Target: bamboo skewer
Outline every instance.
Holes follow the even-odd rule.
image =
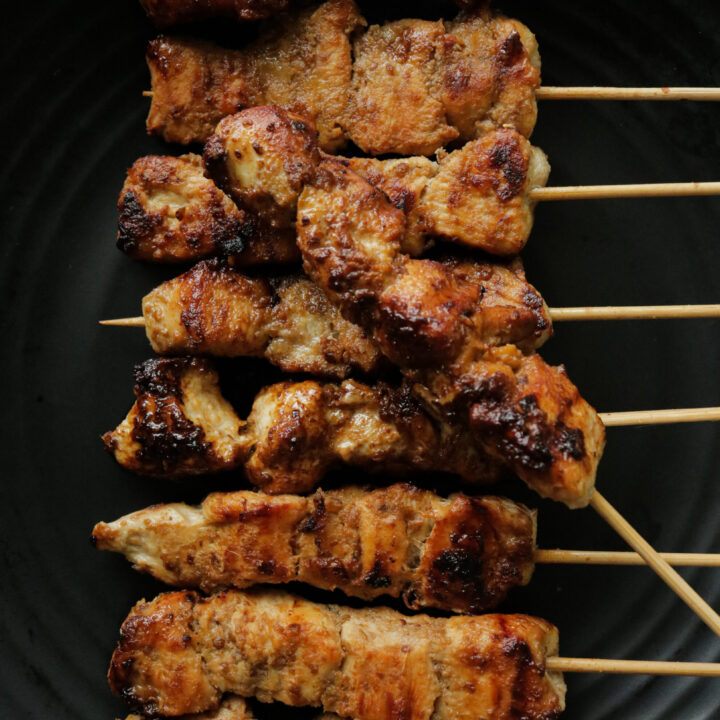
[[[532,199],[538,201],[548,201],[598,199],[634,198],[657,197],[679,197],[720,195],[720,182],[673,182],[669,183],[653,183],[597,185],[563,186],[537,188],[530,190],[529,194]]]
[[[581,86],[573,87],[561,86],[543,86],[536,91],[536,99],[541,100],[639,100],[662,101],[692,100],[699,101],[720,101],[720,88],[714,87],[631,87]]]
[[[720,317],[720,304],[698,304],[692,305],[599,306],[549,308],[550,317],[555,322],[608,320],[669,319],[708,318]],[[145,327],[145,321],[142,316],[121,318],[98,321],[101,325],[131,327]]]
[[[716,421],[720,420],[720,407],[703,407],[701,408],[693,408],[658,410],[615,412],[599,413],[601,419],[606,427],[628,426],[652,424],[661,424]]]
[[[702,662],[673,662],[603,659],[587,658],[569,658],[556,656],[546,658],[546,668],[551,671],[593,673],[640,674],[684,676],[720,677],[720,663]]]
[[[716,635],[720,636],[720,617],[716,612],[659,554],[596,489],[589,503],[598,513],[646,562],[656,573],[698,616]]]
[[[572,87],[558,86],[546,86],[539,88],[536,92],[536,99],[541,100],[629,100],[662,101],[692,100],[697,101],[720,101],[720,88],[712,87],[629,87],[583,86]],[[144,90],[141,96],[151,98],[155,95],[152,90]]]
[[[533,560],[537,564],[564,564],[638,566],[646,565],[646,561],[638,553],[618,551],[596,551],[549,549],[536,549]],[[660,557],[672,566],[697,567],[720,567],[720,553],[658,553]]]

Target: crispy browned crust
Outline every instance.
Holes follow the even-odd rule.
[[[200,263],[186,273],[159,286],[142,300],[148,338],[157,353],[171,355],[257,356],[265,358],[287,372],[302,372],[330,378],[343,378],[353,373],[374,373],[383,365],[382,355],[362,329],[346,320],[320,289],[305,277],[297,275],[266,279],[249,277],[225,262],[216,259]]]
[[[387,488],[370,491],[352,486],[307,497],[292,495],[269,496],[247,491],[210,495],[199,508],[178,504],[150,507],[110,523],[97,523],[91,535],[98,548],[124,553],[137,569],[173,586],[201,588],[206,593],[230,587],[243,588],[260,583],[302,582],[325,589],[340,589],[349,595],[369,600],[385,594],[402,598],[410,608],[433,607],[449,611],[477,613],[496,607],[512,587],[527,584],[532,574],[535,545],[535,512],[503,498],[454,495],[447,500],[404,483]]]
[[[158,27],[166,27],[177,24],[191,23],[214,18],[226,18],[244,21],[253,21],[269,18],[282,11],[288,6],[288,0],[140,0],[141,4],[151,21]]]
[[[200,713],[195,713],[188,715],[183,715],[179,720],[256,720],[255,716],[249,708],[245,699],[238,696],[226,696],[215,709]],[[144,716],[137,715],[133,714],[126,717],[126,720],[144,720]],[[333,720],[340,720],[336,716]],[[331,720],[330,717],[323,720]]]
[[[501,464],[476,449],[469,435],[458,426],[430,418],[406,387],[396,388],[383,384],[372,387],[351,380],[337,385],[312,382],[273,384],[258,394],[246,422],[242,422],[219,392],[216,373],[208,361],[186,358],[147,361],[136,368],[136,402],[119,427],[104,436],[106,447],[125,468],[143,474],[169,478],[243,468],[252,483],[271,493],[312,491],[330,469],[344,464],[399,474],[415,470],[449,472],[475,483],[493,483],[502,473]]]
[[[119,217],[117,246],[131,257],[147,261],[168,263],[196,261],[211,256],[229,256],[234,264],[241,266],[299,261],[299,255],[293,228],[274,229],[260,223],[256,217],[243,211],[205,175],[201,156],[189,154],[180,157],[164,156],[146,156],[137,160],[129,170],[118,201]]]
[[[316,179],[305,186],[298,205],[298,243],[303,254],[305,271],[336,300],[346,315],[368,330],[382,350],[416,385],[415,389],[436,411],[468,424],[484,450],[508,463],[522,479],[541,494],[577,507],[586,505],[593,491],[596,471],[604,445],[604,428],[597,413],[582,399],[561,368],[550,368],[538,357],[524,358],[521,351],[537,348],[538,318],[517,326],[519,303],[500,292],[500,303],[479,279],[475,266],[446,266],[431,261],[410,259],[399,252],[404,216],[375,188],[337,161],[322,160]],[[538,296],[526,303],[542,314],[544,309]],[[526,341],[519,328],[533,329]]]
[[[313,118],[319,127],[321,149],[331,152],[341,147],[348,138],[369,154],[431,154],[450,142],[473,140],[492,128],[512,127],[525,136],[531,135],[537,116],[535,93],[540,84],[540,61],[534,36],[523,24],[484,10],[461,13],[454,22],[402,20],[370,28],[363,34],[356,31],[365,24],[354,5],[347,0],[331,0],[314,11],[302,11],[280,16],[274,28],[245,50],[233,51],[187,40],[157,38],[147,51],[154,93],[147,129],[175,142],[204,142],[219,119],[246,106],[273,103]],[[352,56],[349,37],[354,34]]]
[[[523,615],[496,615],[432,618],[421,614],[409,618],[387,608],[352,609],[334,605],[320,605],[284,593],[231,591],[204,598],[185,592],[168,593],[148,602],[138,603],[123,624],[120,641],[111,661],[109,679],[112,690],[149,712],[173,716],[212,709],[220,702],[220,690],[296,706],[314,705],[356,720],[512,720],[556,720],[564,707],[565,686],[561,674],[546,670],[546,658],[557,654],[558,630],[545,620]]]
[[[328,151],[336,150],[346,142],[339,123],[345,108],[352,64],[349,34],[365,23],[352,0],[330,0],[316,8],[279,16],[259,39],[243,50],[229,51],[198,41],[161,36],[149,44],[147,55],[153,90],[153,97],[147,121],[148,133],[161,135],[168,142],[205,142],[222,118],[245,107],[274,103],[288,110],[302,114],[314,122],[318,129],[321,147]]]

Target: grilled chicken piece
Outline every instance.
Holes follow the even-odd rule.
[[[535,37],[523,24],[485,10],[461,13],[454,22],[403,20],[369,28],[364,34],[357,32],[365,23],[351,0],[330,0],[315,10],[283,14],[271,30],[244,50],[225,50],[206,43],[163,37],[151,42],[147,55],[154,95],[147,123],[149,133],[160,134],[169,142],[205,142],[219,119],[244,107],[272,103],[315,119],[320,133],[320,148],[332,153],[350,139],[368,154],[429,155],[452,141],[469,141],[494,128],[512,127],[527,138],[532,132],[537,116],[535,93],[540,84],[540,61]]]
[[[312,118],[319,132],[321,148],[332,152],[346,143],[339,121],[345,109],[352,69],[351,46],[348,36],[365,23],[352,0],[329,0],[317,8],[279,16],[262,36],[244,50],[228,51],[200,41],[161,36],[150,43],[147,53],[153,88],[153,97],[147,121],[148,132],[162,136],[168,142],[188,143],[206,141],[222,118],[245,107],[273,103]]]
[[[224,698],[215,709],[200,713],[195,713],[187,715],[183,715],[179,720],[256,720],[255,716],[249,708],[245,699],[241,697],[232,695]],[[145,716],[133,715],[127,716],[126,720],[145,720]],[[325,720],[341,720],[336,716],[333,718],[325,718]]]
[[[489,453],[503,459],[527,484],[543,496],[553,498],[574,507],[586,506],[593,491],[596,471],[604,444],[604,428],[597,413],[583,400],[562,369],[550,367],[538,357],[524,358],[522,352],[533,348],[511,339],[507,322],[512,322],[505,307],[485,309],[487,287],[462,267],[459,271],[430,261],[410,259],[399,251],[406,218],[378,190],[336,160],[323,160],[314,181],[306,185],[298,203],[298,240],[307,273],[337,302],[346,316],[365,327],[389,359],[399,366],[431,408],[468,425],[478,443]]]
[[[454,473],[475,484],[496,481],[502,473],[501,464],[478,452],[466,432],[450,423],[431,419],[405,387],[396,388],[383,384],[372,387],[350,380],[338,385],[313,382],[278,383],[258,393],[246,422],[241,421],[219,391],[217,375],[209,361],[187,358],[149,360],[135,368],[135,391],[137,399],[124,421],[113,431],[104,435],[105,446],[122,466],[141,474],[165,477],[178,477],[244,468],[248,480],[270,493],[311,491],[331,468],[343,464],[396,473],[418,470]]]
[[[348,137],[364,151],[373,155],[390,153],[428,155],[455,140],[471,140],[494,128],[511,126],[526,137],[532,133],[537,115],[535,92],[540,85],[540,61],[535,37],[523,24],[485,10],[461,15],[454,22],[414,20],[402,20],[370,28],[355,40],[353,46],[354,64],[347,112],[343,125]]]
[[[294,229],[277,230],[259,223],[257,218],[239,209],[232,200],[205,176],[201,156],[188,154],[180,157],[162,156],[146,156],[137,160],[129,170],[118,201],[119,216],[118,247],[131,257],[153,262],[189,262],[212,256],[229,256],[234,264],[242,266],[272,263],[297,262],[299,258]]]
[[[255,697],[264,702],[278,701],[293,706],[322,705],[323,709],[357,720],[469,720],[556,719],[564,707],[565,686],[560,672],[546,670],[546,660],[558,651],[558,630],[546,621],[524,615],[494,615],[435,618],[423,615],[408,617],[384,607],[352,609],[340,606],[316,604],[279,591],[247,592],[234,590],[202,598],[193,592],[172,592],[135,606],[123,624],[119,644],[112,657],[108,678],[113,691],[151,713],[173,716],[216,708],[223,692]]]
[[[524,247],[532,227],[534,205],[529,191],[546,184],[550,169],[545,154],[512,129],[495,130],[449,154],[443,154],[437,164],[423,157],[403,160],[337,159],[385,193],[395,206],[407,215],[400,239],[401,250],[412,255],[421,255],[429,238],[436,237],[453,241],[497,255],[514,255]],[[311,122],[277,107],[264,106],[249,109],[223,119],[206,145],[204,159],[208,175],[243,208],[257,218],[258,224],[286,229],[295,222],[298,198],[304,187],[316,173],[320,160],[315,131]]]
[[[158,27],[165,27],[177,24],[196,22],[216,18],[226,18],[247,21],[259,20],[272,17],[286,8],[289,0],[140,0],[141,4],[151,21]]]
[[[512,587],[529,583],[534,567],[536,512],[504,498],[452,495],[448,500],[406,484],[398,484],[372,492],[355,486],[327,492],[317,491],[313,496],[283,495],[272,496],[246,491],[210,495],[199,508],[180,504],[155,506],[124,517],[112,523],[97,523],[91,536],[99,549],[123,552],[135,567],[170,585],[200,588],[206,593],[229,587],[245,588],[255,584],[298,581],[329,590],[340,589],[347,594],[369,600],[384,594],[402,598],[409,608],[433,607],[454,612],[477,613],[496,607]]]
[[[346,320],[318,287],[302,275],[267,279],[248,277],[223,261],[214,259],[200,263],[184,274],[160,285],[142,300],[147,335],[154,350],[160,354],[174,354],[264,357],[287,372],[304,372],[331,378],[345,378],[353,372],[372,373],[381,367],[384,358],[362,329]]]

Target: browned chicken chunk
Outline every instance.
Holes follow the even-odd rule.
[[[163,135],[166,140],[184,143],[205,141],[219,119],[246,106],[274,103],[317,121],[321,149],[333,153],[349,139],[369,154],[429,155],[451,142],[473,140],[492,128],[511,127],[526,137],[532,133],[537,115],[535,92],[540,84],[540,60],[534,35],[522,24],[486,10],[462,12],[454,22],[407,19],[369,28],[365,33],[357,32],[365,23],[350,0],[330,0],[314,11],[302,11],[282,16],[270,31],[244,50],[226,50],[204,43],[161,37],[149,45],[148,56],[154,95],[147,124],[149,132]]]
[[[179,720],[256,720],[255,716],[249,708],[245,699],[241,697],[232,695],[224,698],[220,703],[216,709],[206,711],[206,712],[183,715]],[[145,720],[145,716],[137,715],[134,714],[127,716],[126,720]],[[335,718],[325,718],[325,720],[340,720],[336,715]]]
[[[243,211],[205,175],[201,156],[189,154],[180,157],[162,156],[146,156],[137,160],[129,170],[118,201],[119,221],[117,246],[130,257],[155,262],[190,262],[213,256],[229,256],[234,264],[242,266],[261,264],[294,262],[300,259],[293,228],[273,229],[259,223],[256,218]]]
[[[115,430],[104,435],[105,446],[122,466],[141,474],[166,477],[178,477],[244,468],[248,480],[270,493],[311,491],[333,467],[343,464],[399,474],[413,470],[455,473],[471,483],[490,483],[502,474],[501,464],[477,450],[466,432],[453,424],[430,418],[406,387],[394,388],[383,383],[374,387],[348,380],[339,385],[311,382],[274,384],[259,392],[247,421],[243,422],[220,393],[217,375],[209,361],[186,358],[150,360],[136,367],[136,401],[124,421]]]
[[[295,706],[315,705],[355,720],[478,720],[555,720],[564,708],[565,686],[560,672],[546,670],[547,659],[558,653],[558,631],[550,622],[524,615],[493,615],[434,618],[423,615],[408,617],[387,608],[352,609],[340,606],[316,604],[285,593],[272,591],[252,592],[234,590],[202,598],[193,592],[166,593],[151,601],[138,603],[123,624],[120,641],[111,661],[109,679],[112,690],[151,714],[178,715],[216,708],[224,691]]]
[[[346,320],[315,284],[300,275],[275,278],[251,278],[219,260],[202,261],[189,271],[157,287],[142,300],[148,339],[156,353],[177,355],[252,356],[263,357],[287,372],[303,372],[325,377],[344,378],[353,372],[372,373],[381,367],[383,359],[380,352],[362,329]]]
[[[549,367],[538,357],[525,358],[517,344],[505,331],[507,319],[501,307],[492,324],[487,321],[494,316],[483,311],[486,288],[467,272],[460,272],[426,260],[412,260],[399,252],[406,217],[392,205],[383,194],[338,161],[324,159],[314,181],[305,185],[298,204],[298,240],[307,273],[337,302],[347,316],[367,329],[389,359],[399,366],[431,408],[467,423],[477,442],[489,453],[502,458],[533,490],[574,507],[585,507],[592,495],[597,467],[604,445],[604,428],[597,413],[583,400],[562,369]]]
[[[329,0],[317,8],[279,16],[262,36],[245,50],[228,51],[200,41],[162,36],[150,43],[147,53],[153,88],[153,97],[147,121],[148,133],[161,135],[166,141],[180,143],[203,142],[212,134],[218,122],[224,117],[246,107],[273,103],[311,118],[317,127],[322,148],[331,152],[346,143],[340,123],[345,107],[352,70],[350,34],[365,23],[352,0]]]
[[[353,486],[309,496],[287,495],[270,496],[250,491],[212,494],[198,507],[176,504],[150,507],[108,524],[98,522],[91,535],[98,548],[123,553],[137,568],[172,586],[201,588],[206,593],[230,587],[245,588],[256,584],[298,581],[329,590],[338,588],[347,594],[369,600],[384,594],[402,598],[410,608],[433,607],[450,611],[477,613],[496,607],[512,587],[528,584],[534,568],[535,512],[504,498],[452,495],[448,500],[405,483],[371,491]]]
[[[140,0],[141,4],[151,21],[158,27],[165,27],[177,24],[195,22],[215,18],[226,18],[244,21],[250,21],[270,18],[286,8],[289,0]]]

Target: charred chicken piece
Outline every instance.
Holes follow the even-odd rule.
[[[406,217],[400,240],[401,250],[412,255],[420,255],[431,238],[439,238],[452,241],[497,255],[514,255],[524,247],[532,227],[534,205],[529,191],[546,184],[550,169],[545,155],[513,129],[492,131],[452,153],[442,155],[438,163],[422,158],[386,160],[351,158],[338,160],[381,190]],[[316,172],[320,161],[315,132],[312,123],[277,107],[255,107],[225,118],[205,147],[204,160],[208,174],[244,209],[257,219],[258,225],[286,229],[295,223],[298,198],[304,186]]]
[[[300,275],[266,279],[249,277],[217,259],[201,262],[189,271],[157,287],[142,300],[147,335],[154,350],[160,354],[264,357],[287,372],[302,372],[330,378],[345,378],[353,372],[372,373],[382,367],[382,355],[363,330],[346,320],[315,284]]]
[[[323,160],[314,181],[306,185],[298,203],[298,239],[306,271],[338,304],[345,315],[367,329],[389,359],[399,366],[428,406],[457,422],[466,423],[478,444],[495,457],[500,457],[536,492],[578,508],[587,504],[593,491],[596,471],[604,445],[604,428],[596,412],[583,400],[562,369],[548,366],[537,356],[525,358],[518,343],[507,336],[503,309],[489,326],[484,285],[432,261],[411,259],[399,252],[406,219],[376,188],[336,160]]]
[[[249,708],[245,699],[241,697],[231,695],[223,698],[217,708],[205,712],[188,714],[181,716],[178,720],[256,720],[255,716]],[[145,720],[145,716],[137,715],[134,714],[127,716],[126,720]],[[324,720],[341,720],[336,716],[333,718],[324,718]]]
[[[252,592],[234,590],[202,598],[193,592],[172,592],[135,606],[123,624],[120,641],[111,661],[109,679],[112,690],[151,714],[178,715],[216,708],[224,691],[295,706],[313,705],[358,720],[393,720],[400,716],[412,719],[455,720],[510,720],[521,717],[530,720],[555,720],[564,708],[565,686],[561,674],[546,669],[546,660],[558,651],[558,630],[545,620],[523,615],[458,616],[440,619],[422,615],[409,617],[383,607],[356,609],[315,603],[276,591]]]
[[[139,0],[149,18],[158,27],[165,27],[177,24],[195,22],[217,18],[225,18],[243,21],[251,21],[269,18],[284,10],[288,4],[288,0]]]
[[[329,153],[338,150],[349,138],[368,154],[430,155],[448,143],[472,140],[493,128],[512,127],[526,137],[532,133],[537,115],[535,92],[540,84],[540,61],[535,38],[525,25],[482,9],[461,13],[454,22],[407,19],[369,28],[365,33],[358,32],[365,23],[351,0],[331,0],[315,9],[282,15],[269,31],[244,50],[226,50],[203,42],[161,37],[151,43],[147,55],[154,95],[147,123],[148,131],[175,143],[203,142],[212,134],[215,124],[225,116],[248,106],[272,103],[314,119],[320,133],[320,147]]]
[[[256,584],[298,581],[328,590],[340,589],[347,594],[369,600],[385,594],[402,598],[409,608],[433,607],[449,611],[477,613],[496,607],[512,587],[528,583],[534,569],[536,512],[504,498],[454,495],[447,499],[406,484],[371,491],[353,486],[327,492],[317,491],[313,496],[283,495],[270,496],[248,491],[210,495],[199,508],[176,504],[149,507],[108,524],[96,524],[92,537],[98,548],[123,553],[136,568],[174,586],[198,588],[210,592],[230,587],[243,588]]]
[[[141,474],[171,478],[243,468],[248,479],[268,493],[307,492],[316,487],[330,469],[343,464],[399,474],[413,470],[455,473],[471,483],[495,482],[502,473],[501,464],[478,452],[465,431],[448,423],[431,419],[406,387],[395,388],[382,383],[374,387],[351,381],[322,384],[312,381],[271,385],[258,394],[246,422],[241,421],[219,391],[217,374],[208,360],[186,358],[149,360],[137,367],[135,391],[137,399],[124,421],[114,431],[104,434],[105,446],[122,466]]]
[[[213,132],[218,122],[224,117],[246,107],[273,103],[312,119],[319,132],[321,147],[328,151],[336,150],[346,142],[339,120],[344,113],[352,69],[350,34],[365,23],[352,0],[329,0],[317,8],[279,16],[262,36],[244,50],[230,51],[200,41],[162,36],[151,42],[146,53],[152,79],[153,97],[147,121],[148,132],[162,136],[166,141],[179,143],[204,142]]]
[[[145,156],[136,161],[129,170],[118,201],[119,221],[117,246],[131,257],[147,261],[169,263],[194,261],[213,256],[228,256],[235,265],[246,266],[261,264],[296,262],[299,258],[294,229],[277,230],[259,222],[257,218],[243,211],[205,175],[201,156],[189,154],[180,157],[162,156]]]

